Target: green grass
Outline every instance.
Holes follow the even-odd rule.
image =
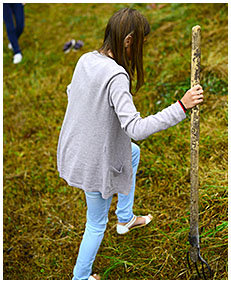
[[[12,65],[12,54],[7,48],[7,36],[4,28],[3,56],[4,124],[3,140],[4,150],[4,184],[3,193],[4,215],[3,252],[4,264],[4,279],[16,280],[71,279],[74,265],[85,226],[85,218],[86,208],[84,194],[81,190],[68,186],[58,175],[56,167],[56,151],[58,138],[67,103],[66,86],[70,83],[77,60],[83,53],[96,49],[101,45],[107,21],[114,12],[123,7],[130,6],[139,9],[148,19],[151,26],[151,33],[145,46],[144,63],[146,82],[133,99],[142,116],[155,113],[181,98],[190,85],[191,35],[191,27],[199,23],[202,28],[201,84],[204,88],[205,103],[200,107],[201,115],[200,140],[200,186],[199,195],[201,254],[209,263],[214,273],[213,280],[228,280],[228,225],[227,218],[228,196],[228,83],[227,4],[167,4],[163,7],[157,5],[157,9],[149,9],[146,4],[92,4],[25,4],[25,29],[19,41],[23,51],[23,61],[18,65]],[[187,279],[197,279],[196,272],[190,273],[186,261],[186,254],[190,247],[188,240],[189,227],[190,169],[190,113],[187,118],[177,126],[156,134],[138,143],[141,149],[140,173],[137,178],[134,212],[138,215],[152,213],[154,220],[145,228],[135,230],[123,236],[117,236],[115,229],[116,219],[115,212],[117,196],[113,197],[107,230],[94,264],[94,272],[99,273],[103,279],[157,280],[164,279],[180,280]],[[72,38],[84,40],[85,45],[77,52],[63,53],[62,48],[65,42]]]

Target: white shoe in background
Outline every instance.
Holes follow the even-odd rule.
[[[8,45],[8,49],[12,50],[13,48],[11,43],[9,41]]]
[[[22,60],[22,54],[20,53],[18,53],[14,55],[13,59],[13,63],[16,64],[20,63]]]

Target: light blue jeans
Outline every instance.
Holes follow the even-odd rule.
[[[82,241],[80,245],[79,251],[77,259],[76,264],[73,271],[73,280],[87,280],[92,272],[92,266],[104,235],[104,234],[108,220],[108,212],[111,204],[112,198],[103,199],[100,192],[85,192],[87,205],[87,219],[86,226]],[[135,188],[136,178],[136,174],[139,162],[140,156],[140,149],[136,144],[132,143],[132,156],[133,178],[133,182],[132,187],[128,196],[122,194],[118,194],[118,200],[116,212],[118,222],[123,223],[129,222],[133,216],[133,208]]]

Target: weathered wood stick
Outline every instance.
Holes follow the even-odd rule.
[[[198,226],[199,219],[198,212],[198,194],[199,180],[198,175],[199,153],[199,140],[200,122],[200,118],[199,105],[196,106],[191,109],[191,168],[190,172],[191,188],[191,196],[190,230],[190,237],[189,235],[191,246],[190,255],[193,262],[197,262],[198,258],[199,242],[199,235]],[[200,41],[201,29],[199,25],[192,27],[192,46],[191,69],[191,88],[200,83],[200,66],[201,56]]]

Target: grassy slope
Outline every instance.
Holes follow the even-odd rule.
[[[131,5],[143,12],[150,21],[152,32],[146,45],[144,60],[146,76],[146,82],[134,99],[138,109],[143,116],[159,111],[181,97],[190,85],[190,49],[191,27],[196,24],[202,25],[202,67],[201,82],[204,87],[206,100],[201,110],[200,167],[200,220],[201,254],[210,264],[214,272],[214,279],[227,279],[227,123],[227,6],[223,4],[168,4],[160,9],[148,9],[146,4],[27,4],[25,8],[26,18],[26,27],[20,41],[24,56],[22,64],[15,66],[11,63],[12,55],[7,49],[7,37],[4,29],[4,135],[4,279],[70,279],[84,228],[86,209],[83,192],[77,189],[68,187],[58,176],[56,169],[56,149],[58,136],[67,102],[65,92],[66,86],[70,82],[77,59],[84,53],[99,47],[102,41],[105,26],[112,13],[122,7]],[[190,134],[189,117],[178,125],[138,143],[141,148],[141,160],[139,169],[143,171],[137,178],[137,187],[134,210],[136,214],[152,213],[155,219],[146,229],[134,231],[122,237],[116,235],[114,225],[116,221],[115,213],[116,197],[113,199],[107,231],[95,262],[94,271],[98,272],[106,279],[195,279],[196,275],[189,272],[186,265],[186,253],[189,248],[188,238],[189,226],[189,200]],[[63,44],[72,38],[84,40],[85,45],[81,50],[64,55],[62,51]]]

